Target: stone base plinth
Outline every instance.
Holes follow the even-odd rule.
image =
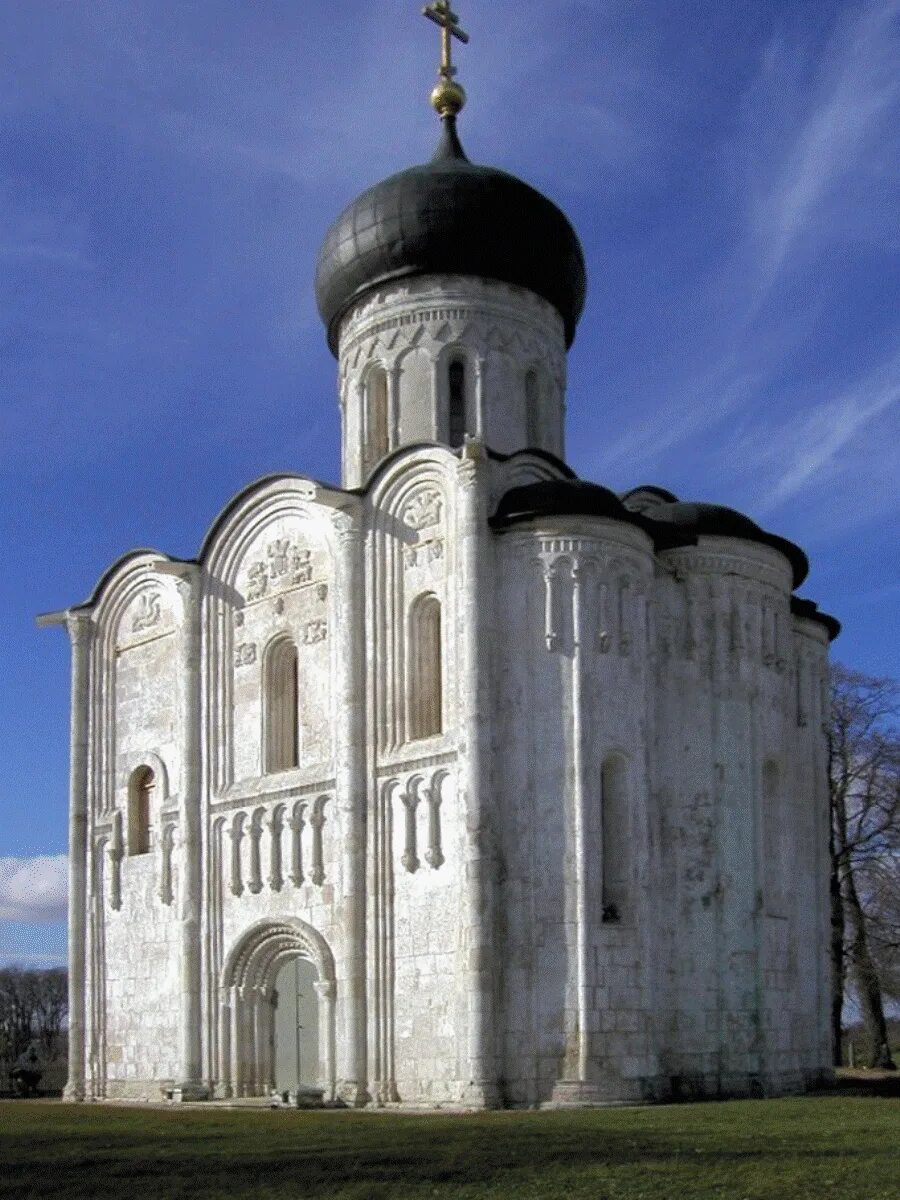
[[[171,1098],[174,1103],[195,1102],[210,1100],[211,1096],[209,1087],[203,1083],[184,1082],[173,1086],[171,1093]]]
[[[558,1081],[554,1086],[550,1101],[542,1105],[543,1108],[583,1108],[603,1106],[628,1105],[647,1103],[652,1097],[648,1096],[648,1090],[641,1080],[631,1080],[611,1077],[601,1081],[565,1080]]]

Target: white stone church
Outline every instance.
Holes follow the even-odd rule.
[[[773,1094],[814,1085],[830,1073],[828,827],[825,741],[827,652],[838,623],[795,594],[808,571],[803,551],[730,508],[682,501],[658,486],[619,494],[576,478],[564,460],[566,358],[585,299],[585,266],[576,233],[554,203],[511,175],[468,161],[455,131],[463,93],[448,70],[435,93],[444,128],[435,158],[369,189],[338,218],[322,248],[315,288],[338,370],[343,456],[340,488],[295,475],[262,478],[226,505],[191,562],[135,550],[113,564],[86,602],[43,620],[65,622],[72,640],[70,1099],[252,1097],[311,1084],[328,1103],[491,1106],[649,1101],[677,1095]]]

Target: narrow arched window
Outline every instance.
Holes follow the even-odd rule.
[[[466,375],[464,362],[454,359],[448,366],[448,440],[451,447],[463,446],[466,432]]]
[[[601,774],[602,899],[602,921],[615,922],[623,919],[627,911],[630,855],[630,839],[626,765],[623,759],[615,754],[604,759]]]
[[[764,763],[762,780],[763,864],[763,888],[765,909],[769,916],[784,916],[786,861],[785,863],[783,791],[779,766],[776,761],[770,760]]]
[[[413,605],[410,617],[410,652],[409,727],[410,740],[418,740],[442,733],[442,659],[441,606],[436,596],[429,594],[420,597]]]
[[[281,638],[270,646],[266,659],[264,675],[264,713],[265,769],[267,773],[290,769],[299,766],[299,700],[298,653],[296,645],[288,638]]]
[[[525,405],[526,439],[527,447],[535,447],[539,445],[540,439],[539,433],[540,425],[540,390],[538,373],[534,368],[527,372],[525,379]]]
[[[375,464],[389,451],[388,408],[388,397],[387,374],[383,367],[375,367],[369,373],[366,385],[366,401],[367,435],[366,457],[369,467]]]
[[[128,841],[128,855],[140,855],[150,853],[153,841],[153,802],[156,785],[156,776],[151,768],[144,766],[134,771],[129,782]]]

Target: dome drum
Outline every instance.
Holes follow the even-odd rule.
[[[523,181],[498,169],[471,163],[465,156],[452,120],[446,119],[443,139],[431,162],[398,173],[364,192],[344,210],[327,234],[320,253],[316,275],[316,297],[332,351],[337,355],[342,320],[353,304],[374,288],[410,277],[428,275],[457,275],[491,279],[529,289],[550,302],[564,320],[567,347],[572,343],[586,296],[586,271],[580,243],[568,219],[554,203]]]

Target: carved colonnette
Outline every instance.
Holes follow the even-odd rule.
[[[318,888],[322,888],[327,876],[325,833],[330,795],[313,793],[302,798],[272,801],[246,809],[229,810],[226,816],[218,804],[214,810],[213,822],[219,846],[228,846],[227,855],[220,851],[216,857],[222,870],[228,863],[228,890],[237,899],[245,894],[258,895],[266,889],[279,893],[287,881],[297,889],[307,882]]]

